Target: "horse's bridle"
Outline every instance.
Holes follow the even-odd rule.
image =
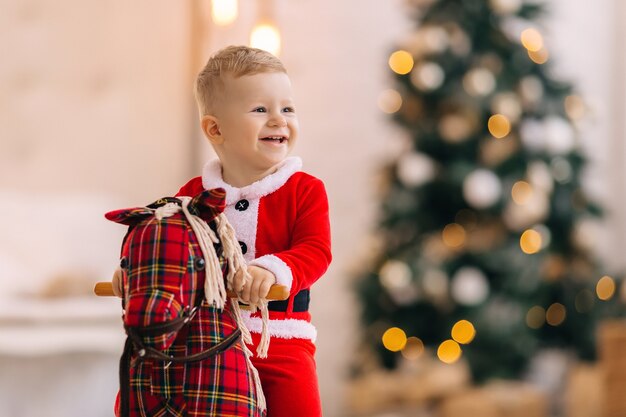
[[[148,359],[167,362],[181,363],[192,362],[203,360],[227,350],[239,340],[241,333],[241,329],[237,328],[228,336],[218,343],[203,351],[195,354],[184,356],[170,356],[157,349],[145,345],[142,341],[142,337],[156,337],[168,333],[177,333],[192,320],[200,306],[196,306],[190,309],[186,309],[181,316],[169,321],[141,327],[123,325],[129,339],[138,355],[139,360],[144,360]]]
[[[145,345],[142,341],[141,337],[154,337],[169,333],[177,333],[190,323],[200,306],[204,297],[199,297],[200,303],[191,308],[185,309],[182,315],[172,320],[147,326],[130,326],[124,325],[127,337],[120,363],[120,417],[128,416],[129,408],[130,363],[133,351],[137,352],[138,361],[153,360],[165,362],[172,363],[183,363],[200,361],[224,352],[230,348],[240,339],[241,333],[240,328],[236,328],[231,334],[218,343],[203,351],[192,355],[182,356],[170,356],[157,349]],[[231,316],[234,314],[229,310]]]

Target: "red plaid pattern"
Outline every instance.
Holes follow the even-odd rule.
[[[193,232],[182,212],[158,221],[154,216],[141,215],[137,209],[108,213],[107,218],[132,225],[123,243],[122,255],[127,265],[124,275],[124,289],[125,325],[144,326],[169,321],[182,315],[185,309],[195,305],[197,297],[203,297],[205,272],[200,261],[203,256]],[[154,360],[140,360],[135,356],[131,359],[129,396],[130,416],[187,416],[191,417],[210,416],[239,416],[259,417],[265,414],[258,409],[254,384],[240,340],[231,349],[202,361],[170,364]],[[203,300],[194,318],[180,332],[142,339],[146,345],[162,350],[166,355],[187,356],[202,352],[225,338],[237,328],[230,312],[230,300],[222,312],[210,306]],[[219,199],[208,190],[204,199],[213,208],[210,220],[223,208],[223,193]],[[219,250],[223,274],[227,272],[227,265]],[[202,207],[195,207],[196,213],[202,213]]]

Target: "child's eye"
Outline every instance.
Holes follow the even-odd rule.
[[[258,112],[265,113],[267,110],[263,107],[258,107],[254,109],[253,112]]]
[[[284,112],[288,112],[293,113],[295,112],[295,109],[292,107],[287,107],[283,109]]]

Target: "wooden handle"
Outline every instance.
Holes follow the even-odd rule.
[[[286,300],[289,296],[289,290],[285,286],[276,284],[270,288],[267,298],[269,300]],[[111,282],[105,282],[98,282],[95,284],[94,291],[95,295],[100,296],[114,296],[112,284]],[[237,296],[235,292],[228,291],[227,296],[230,298],[236,298]]]
[[[114,292],[113,291],[113,287],[111,282],[98,282],[95,284],[94,291],[95,295],[100,296],[115,296]]]

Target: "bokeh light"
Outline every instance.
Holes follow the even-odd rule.
[[[386,89],[381,92],[378,97],[377,103],[380,110],[387,114],[391,114],[397,112],[402,106],[403,101],[401,96],[399,92],[395,90],[391,89]]]
[[[381,284],[388,289],[404,289],[410,285],[412,274],[410,267],[404,262],[398,260],[390,259],[385,262],[380,269],[379,274]]]
[[[211,5],[211,11],[212,21],[217,25],[224,26],[230,24],[236,20],[238,13],[238,0],[212,0]]]
[[[276,56],[279,55],[281,47],[281,37],[277,27],[269,23],[263,23],[255,26],[252,30],[250,37],[250,46],[256,48],[264,50],[271,53]]]
[[[485,96],[493,92],[496,86],[496,80],[492,72],[485,68],[476,68],[466,73],[463,79],[463,86],[467,93],[474,96]]]
[[[409,52],[403,50],[399,50],[392,53],[390,57],[388,62],[391,69],[396,73],[402,75],[409,73],[412,69],[414,65],[414,61],[413,58]]]
[[[445,226],[442,232],[442,237],[444,244],[452,248],[456,248],[461,246],[465,243],[466,237],[466,233],[464,228],[460,225],[456,223],[452,223]]]
[[[564,106],[566,113],[570,119],[575,120],[580,120],[586,115],[587,111],[587,107],[584,101],[581,96],[575,95],[568,95],[564,100]]]
[[[529,327],[533,329],[538,329],[543,326],[546,320],[546,312],[544,308],[540,306],[532,306],[528,311],[526,317],[526,322]]]
[[[424,91],[431,91],[440,87],[443,83],[445,79],[445,74],[442,68],[438,64],[430,62],[426,62],[414,68],[410,77],[412,84],[417,88]]]
[[[596,293],[599,299],[605,301],[610,299],[614,296],[616,287],[614,280],[608,276],[604,276],[596,283]]]
[[[385,331],[382,337],[382,341],[385,348],[393,352],[401,351],[405,346],[407,342],[407,337],[405,332],[401,329],[397,327],[392,327]]]
[[[474,338],[476,333],[475,329],[472,323],[466,320],[459,320],[453,327],[451,333],[452,338],[457,342],[461,344],[467,344],[471,342]]]
[[[513,185],[511,194],[514,202],[519,205],[523,205],[527,203],[532,199],[533,193],[533,188],[528,182],[524,181],[518,181]]]
[[[408,360],[415,360],[419,358],[424,352],[424,345],[421,339],[413,336],[407,339],[406,344],[402,350],[401,353],[404,358]]]
[[[553,326],[557,326],[561,324],[565,320],[566,316],[566,310],[564,305],[560,303],[554,303],[550,305],[546,311],[546,321],[549,325]]]
[[[437,355],[440,360],[445,363],[451,364],[457,361],[460,357],[462,352],[459,344],[453,340],[448,339],[440,344],[437,351]]]
[[[492,136],[499,139],[503,138],[509,134],[511,129],[511,125],[507,117],[501,114],[495,114],[489,118],[488,123],[488,129]]]
[[[540,50],[535,52],[533,51],[528,51],[528,55],[531,60],[537,64],[543,64],[547,62],[549,57],[549,54],[546,48],[544,48]]]
[[[544,44],[542,35],[537,29],[533,28],[529,28],[522,31],[521,36],[521,42],[524,47],[530,52],[536,52],[541,50]]]
[[[540,246],[540,250],[545,248],[549,246],[551,242],[552,236],[552,234],[549,228],[543,224],[539,224],[534,226],[532,230],[538,232],[541,238]]]
[[[540,233],[532,229],[527,229],[529,230],[524,231],[520,239],[520,246],[523,252],[527,254],[533,254],[538,252],[542,247],[542,238]]]
[[[451,113],[441,117],[438,127],[439,132],[444,140],[451,143],[458,143],[467,139],[472,133],[475,127],[468,115],[460,113]]]

